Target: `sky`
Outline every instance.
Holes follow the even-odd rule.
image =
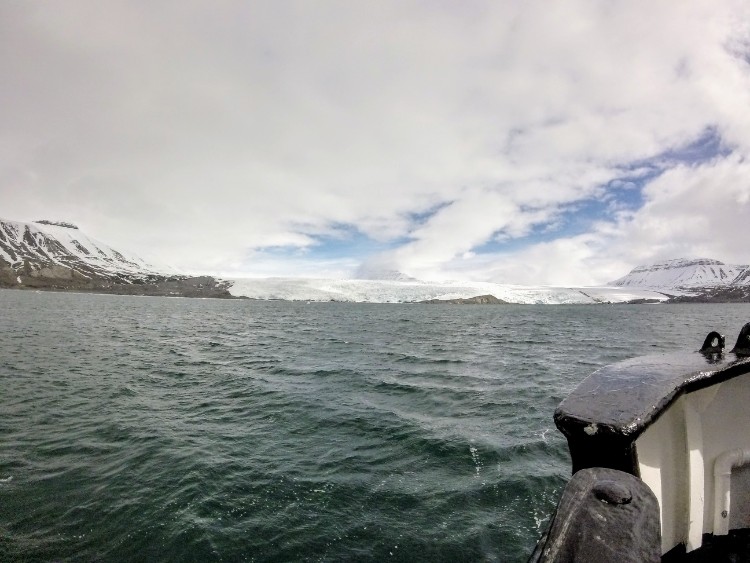
[[[235,277],[291,276],[348,278],[397,271],[422,280],[468,280],[540,285],[597,285],[621,277],[635,266],[673,258],[711,257],[732,264],[750,264],[750,6],[746,0],[644,1],[399,0],[235,1],[4,0],[0,12],[0,218],[26,221],[46,218],[73,222],[98,240],[189,272]]]

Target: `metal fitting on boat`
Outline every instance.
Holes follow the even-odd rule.
[[[730,351],[738,355],[746,356],[750,355],[750,322],[744,325],[741,330],[734,348]]]
[[[632,498],[632,494],[630,490],[626,485],[610,480],[601,480],[595,484],[592,490],[596,498],[609,504],[618,505],[627,504],[631,502]]]
[[[721,353],[725,346],[725,337],[716,331],[711,331],[706,337],[700,351],[701,353],[706,354]]]

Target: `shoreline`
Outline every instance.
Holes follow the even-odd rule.
[[[136,282],[128,284],[114,283],[107,280],[88,280],[85,285],[80,282],[68,287],[60,284],[71,283],[66,279],[56,279],[32,278],[32,283],[0,284],[0,289],[6,289],[26,291],[37,291],[67,293],[77,293],[110,295],[199,298],[230,299],[248,299],[245,297],[232,295],[229,291],[231,283],[208,276],[196,276],[177,279],[166,279],[150,282]]]
[[[477,306],[488,307],[542,305],[548,306],[563,305],[588,306],[615,305],[667,305],[700,303],[713,304],[750,303],[750,296],[742,295],[743,299],[721,300],[721,296],[712,293],[693,296],[678,296],[668,295],[666,300],[650,299],[636,299],[624,301],[594,301],[586,303],[525,303],[505,301],[486,294],[467,298],[453,299],[455,298],[406,301],[359,301],[340,299],[302,299],[262,298],[230,294],[231,282],[221,281],[209,276],[200,276],[190,278],[151,283],[115,284],[109,286],[91,287],[56,287],[52,285],[44,285],[34,286],[21,284],[10,286],[3,284],[0,289],[57,293],[70,293],[100,295],[111,295],[141,297],[157,297],[199,299],[211,299],[299,303],[341,303],[387,305],[410,305]]]

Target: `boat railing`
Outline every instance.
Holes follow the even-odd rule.
[[[736,529],[750,529],[750,494],[750,381],[742,376],[750,372],[750,322],[743,327],[733,349],[725,353],[725,338],[718,332],[709,333],[699,351],[644,356],[602,368],[585,379],[555,410],[555,424],[567,438],[574,474],[546,531],[530,561],[608,561],[603,545],[631,556],[617,556],[618,561],[657,561],[698,549]],[[614,503],[606,491],[628,491],[631,501]],[[569,558],[569,553],[583,553],[584,548],[591,558]],[[657,522],[656,547],[652,526]]]

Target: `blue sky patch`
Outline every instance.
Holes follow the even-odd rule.
[[[665,165],[688,164],[701,164],[719,157],[724,157],[732,152],[724,143],[716,127],[707,127],[697,139],[683,146],[666,151],[654,159],[656,161],[660,160],[664,161]]]
[[[406,214],[406,216],[413,228],[417,227],[426,223],[434,216],[443,209],[454,203],[453,201],[444,201],[429,208],[423,211],[413,212]]]
[[[265,254],[279,258],[302,258],[314,260],[326,260],[366,256],[387,250],[396,247],[404,241],[392,241],[387,243],[374,240],[351,225],[336,224],[332,234],[318,235],[313,234],[309,235],[315,242],[310,246],[303,248],[292,246],[284,246],[268,247],[262,250]]]
[[[670,168],[680,165],[699,165],[719,157],[726,157],[731,151],[723,142],[721,136],[715,127],[709,127],[695,140],[683,146],[674,148],[648,159],[633,162],[621,167],[622,175],[609,181],[602,189],[601,195],[578,201],[564,206],[553,221],[533,226],[528,234],[517,238],[504,238],[501,231],[495,234],[492,239],[472,250],[478,253],[512,252],[534,244],[552,241],[556,239],[575,236],[589,231],[594,223],[613,219],[616,213],[626,211],[636,211],[644,205],[643,188]]]

